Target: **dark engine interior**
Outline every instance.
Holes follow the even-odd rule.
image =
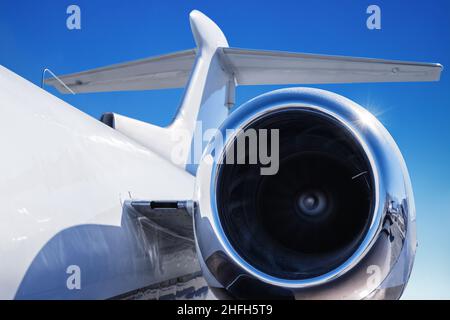
[[[329,272],[345,262],[357,249],[364,237],[371,222],[374,204],[374,180],[370,164],[363,149],[350,131],[335,119],[323,113],[306,109],[287,109],[269,113],[252,122],[246,129],[279,129],[279,172],[274,175],[260,175],[261,164],[222,164],[219,168],[217,184],[217,204],[221,224],[230,243],[242,259],[257,269],[272,276],[283,279],[295,280],[312,278]],[[225,153],[237,148],[236,137]]]

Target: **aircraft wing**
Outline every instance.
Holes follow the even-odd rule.
[[[389,82],[406,82],[439,81],[442,66],[438,64],[375,59],[340,56],[335,56],[274,51],[266,51],[232,48],[222,48],[225,60],[229,62],[239,85],[314,84],[337,83]]]
[[[337,83],[399,82],[438,81],[443,67],[439,64],[338,56],[298,53],[231,48],[218,48],[218,53],[224,69],[233,74],[238,85],[314,84]],[[76,93],[141,90],[147,90],[185,87],[196,57],[196,50],[192,49],[169,54],[90,70],[78,73],[61,76],[60,79],[72,90]],[[55,86],[61,93],[68,93],[67,89],[54,78],[47,78],[44,83]]]
[[[76,93],[123,91],[146,90],[174,88],[181,88],[185,86],[190,75],[196,56],[196,50],[192,49],[154,57],[117,64],[62,76],[58,76],[67,86]],[[54,78],[47,78],[44,83],[55,87],[62,93],[70,93],[59,81]]]

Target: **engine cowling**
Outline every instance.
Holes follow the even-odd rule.
[[[308,88],[276,90],[251,100],[232,113],[219,130],[221,136],[226,137],[222,147],[217,148],[217,139],[211,140],[204,154],[197,173],[196,198],[198,205],[194,217],[196,240],[203,273],[212,291],[219,297],[228,297],[240,299],[269,298],[304,299],[395,299],[400,297],[409,278],[416,249],[415,210],[411,184],[404,160],[392,137],[377,119],[366,110],[350,100],[331,92]],[[265,163],[249,161],[255,151],[248,148],[240,159],[245,161],[226,161],[228,155],[236,153],[240,139],[249,130],[277,130],[278,148],[270,152],[279,152],[276,174],[262,174]]]

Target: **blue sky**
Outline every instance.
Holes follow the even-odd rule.
[[[382,121],[397,141],[408,164],[416,197],[419,245],[414,271],[405,294],[405,298],[450,298],[450,74],[450,0],[407,1],[399,0],[377,0],[267,1],[134,1],[46,0],[42,1],[4,0],[0,2],[0,64],[39,85],[42,69],[47,67],[59,75],[105,65],[195,47],[189,28],[188,13],[193,9],[199,9],[216,21],[226,35],[231,46],[242,47],[407,60],[438,62],[448,67],[439,83],[396,84],[356,84],[315,86],[344,95],[366,107]],[[163,90],[154,92],[102,93],[60,97],[87,113],[97,118],[104,112],[111,111],[161,125],[167,125],[176,111],[182,90]],[[366,8],[373,3],[379,5],[382,13],[382,30],[371,30],[366,29]],[[67,30],[66,25],[66,9],[72,3],[81,7],[81,30]],[[252,97],[279,87],[265,86],[238,88],[237,105]]]

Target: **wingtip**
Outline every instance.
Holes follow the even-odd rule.
[[[189,15],[191,28],[193,34],[197,45],[200,48],[204,46],[211,46],[212,48],[219,47],[227,47],[228,45],[226,38],[221,30],[214,21],[213,21],[207,16],[201,12],[197,10],[192,10]]]
[[[196,18],[197,17],[202,15],[205,16],[203,13],[198,10],[195,9],[191,11],[189,15],[189,16],[191,20]]]
[[[201,23],[202,23],[202,21],[212,21],[210,18],[200,11],[198,10],[192,10],[189,15],[189,18],[191,26],[193,25],[197,25]]]
[[[444,70],[445,69],[443,65],[439,63],[435,63],[434,66],[439,69],[437,73],[437,75],[435,81],[440,81],[442,76],[442,73]]]

